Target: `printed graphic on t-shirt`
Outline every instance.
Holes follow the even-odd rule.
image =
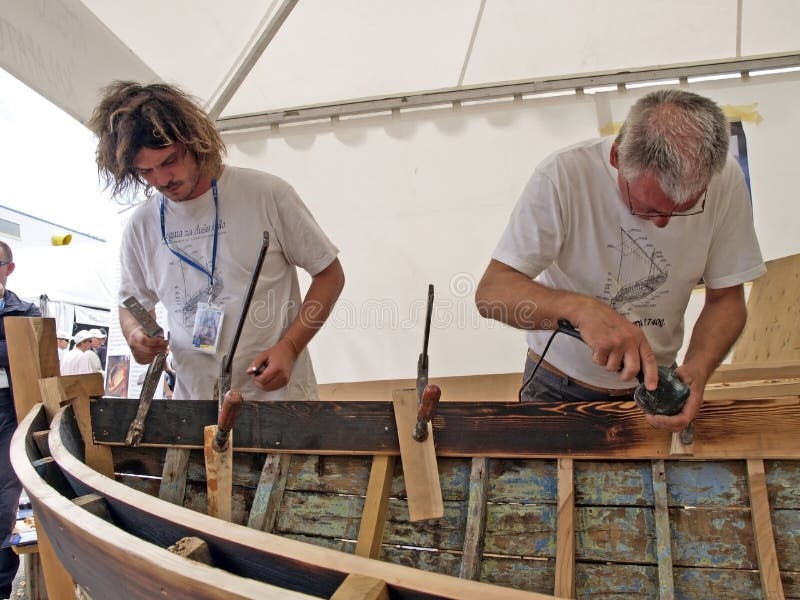
[[[618,260],[616,272],[609,272],[602,298],[614,309],[622,315],[629,313],[631,305],[638,308],[655,306],[657,299],[670,292],[663,286],[668,281],[670,265],[660,250],[656,249],[646,236],[638,229],[627,230],[620,228],[620,242],[608,246]]]
[[[219,299],[224,289],[224,279],[217,267],[214,277],[213,291],[210,288],[208,276],[204,274],[201,280],[195,276],[200,271],[193,265],[173,254],[170,266],[177,266],[180,274],[173,284],[174,299],[181,323],[190,330],[194,324],[198,303],[205,303]],[[203,268],[207,273],[211,273],[212,263],[211,259],[214,233],[213,226],[209,224],[197,224],[190,227],[180,228],[167,232],[167,239],[172,250]],[[225,221],[221,219],[218,222],[218,236],[224,235]],[[218,237],[218,248],[221,243]]]

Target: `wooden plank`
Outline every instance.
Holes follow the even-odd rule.
[[[800,377],[780,380],[766,380],[739,382],[717,385],[707,386],[704,392],[704,402],[708,400],[716,401],[727,400],[736,400],[765,398],[796,395],[800,394]]]
[[[663,459],[669,456],[671,433],[652,429],[632,402],[570,403],[543,406],[537,403],[475,403],[441,402],[433,421],[438,456],[617,458]],[[237,451],[253,452],[276,451],[312,454],[399,454],[398,434],[390,402],[338,402],[288,401],[263,403],[245,403],[238,420]],[[693,456],[697,459],[739,458],[800,458],[800,436],[795,435],[795,425],[800,419],[800,397],[706,402],[694,423],[700,433]],[[154,425],[146,431],[143,444],[202,447],[203,440],[197,432],[216,421],[217,401],[154,401],[147,419]],[[134,417],[138,400],[101,398],[92,403],[92,423],[98,443],[124,443],[126,419]],[[540,433],[532,437],[532,429]]]
[[[18,423],[22,421],[35,406],[42,401],[39,379],[59,376],[59,367],[57,347],[55,338],[56,332],[55,320],[51,318],[5,317],[3,323],[5,330],[10,370],[14,386],[14,401]],[[54,600],[71,600],[75,597],[72,579],[59,560],[45,531],[37,531],[40,562],[48,597]]]
[[[399,440],[399,446],[408,498],[408,509],[411,521],[440,518],[444,514],[444,510],[434,443],[432,425],[428,422],[428,437],[422,442],[415,441],[411,435],[417,422],[416,389],[393,391],[393,405]]]
[[[488,374],[431,378],[428,383],[438,385],[443,391],[442,402],[452,401],[467,402],[501,401],[505,402],[518,401],[518,392],[523,381],[521,372],[501,374]],[[393,390],[415,388],[415,379],[393,379],[352,382],[345,382],[319,385],[319,396],[321,401],[362,401],[391,400]]]
[[[758,568],[753,529],[749,511],[739,507],[694,507],[688,510],[673,508],[669,510],[673,556],[673,567],[704,567],[734,570],[754,570]],[[676,595],[680,595],[676,580]]]
[[[184,500],[190,450],[186,448],[168,447],[166,450],[165,458],[160,486],[158,493],[158,497],[173,504],[182,505]]]
[[[349,574],[341,585],[331,597],[331,600],[389,600],[389,592],[385,581],[380,579],[354,574]]]
[[[558,460],[558,497],[555,589],[554,594],[559,597],[570,598],[575,598],[575,556],[576,552],[575,539],[575,504],[573,460],[567,458]]]
[[[467,518],[463,554],[459,576],[466,579],[479,579],[481,570],[481,560],[483,552],[487,510],[487,502],[489,483],[489,459],[485,458],[472,458]]]
[[[268,454],[265,459],[249,513],[247,527],[263,531],[272,531],[277,515],[278,510],[288,477],[289,455]]]
[[[652,461],[652,483],[654,499],[655,525],[658,567],[659,595],[659,600],[674,600],[675,596],[672,566],[672,559],[668,504],[666,480],[666,469],[664,461]]]
[[[372,460],[370,478],[366,493],[365,502],[358,533],[358,538],[355,551],[356,555],[371,558],[378,558],[380,554],[380,549],[383,536],[389,499],[394,472],[395,456],[375,455]]]
[[[5,317],[3,321],[6,335],[9,363],[14,384],[14,399],[18,421],[22,420],[33,406],[42,401],[39,386],[39,379],[59,376],[59,366],[57,348],[55,336],[56,332],[55,320],[51,318]]]
[[[42,400],[49,418],[53,416],[61,406],[70,403],[74,403],[74,413],[84,442],[85,460],[87,465],[108,477],[114,477],[114,465],[110,447],[94,443],[89,408],[90,396],[101,396],[103,392],[103,385],[102,376],[98,373],[87,374],[63,377],[42,378],[39,382]]]
[[[576,593],[579,598],[604,598],[616,600],[625,600],[632,598],[654,600],[658,597],[657,578],[657,567],[650,565],[620,564],[615,563],[605,564],[583,563],[579,561],[576,565]],[[688,600],[730,599],[732,596],[701,595],[697,596],[683,596]]]
[[[204,452],[206,465],[207,479],[207,514],[227,521],[231,521],[232,475],[233,449],[233,431],[230,432],[227,447],[222,451],[216,451],[212,446],[217,430],[217,425],[211,425],[204,428],[205,442]]]
[[[783,600],[784,594],[777,557],[766,485],[766,478],[764,464],[762,460],[747,460],[747,467],[751,509],[757,556],[761,579],[761,585],[764,596],[767,600]]]
[[[795,378],[800,378],[800,360],[772,360],[768,362],[762,361],[751,361],[745,362],[739,361],[732,363],[720,365],[709,378],[707,387],[728,384],[743,381],[769,381]]]
[[[751,361],[792,360],[800,360],[800,303],[796,302],[800,294],[800,253],[771,261],[767,264],[768,270],[766,274],[754,281],[748,299],[748,319],[744,329],[733,349],[733,362]]]

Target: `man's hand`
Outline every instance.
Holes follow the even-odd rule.
[[[642,330],[638,327],[601,302],[588,299],[592,304],[580,311],[580,318],[573,321],[584,340],[592,350],[592,359],[594,363],[604,367],[609,371],[620,372],[621,379],[625,381],[633,380],[641,370],[644,374],[644,381],[648,390],[656,389],[658,382],[658,375],[656,358]]]
[[[137,363],[142,364],[150,364],[155,356],[162,353],[166,353],[168,344],[167,340],[161,336],[152,338],[145,334],[143,327],[139,326],[132,330],[127,339],[127,342]]]
[[[264,391],[274,391],[287,385],[297,356],[293,345],[284,338],[275,345],[263,351],[256,356],[246,372],[252,375],[255,385]],[[266,368],[259,374],[255,373],[262,364]]]
[[[700,371],[687,364],[683,365],[675,370],[675,374],[686,384],[690,387],[690,395],[680,413],[672,416],[645,414],[647,420],[654,428],[677,432],[686,428],[694,419],[698,413],[703,402],[703,397],[707,379]]]

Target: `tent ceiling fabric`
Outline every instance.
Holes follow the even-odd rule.
[[[797,52],[800,5],[796,0],[703,0],[614,1],[586,0],[558,3],[541,0],[371,0],[299,0],[221,113],[223,118],[295,107],[432,90],[589,73],[654,68],[682,63],[715,62],[747,57]],[[98,88],[115,78],[159,79],[180,84],[211,107],[253,49],[263,31],[285,4],[278,0],[239,0],[221,5],[214,0],[140,0],[135,6],[102,0],[52,0],[48,2],[8,2],[0,5],[0,23],[5,41],[0,47],[0,65],[84,122],[93,107]]]

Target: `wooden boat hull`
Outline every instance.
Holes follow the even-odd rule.
[[[296,598],[331,597],[351,573],[387,582],[390,597],[407,599],[452,598],[509,598],[545,599],[551,596],[512,590],[367,559],[283,538],[209,517],[133,490],[88,468],[81,460],[82,447],[69,406],[54,417],[48,443],[53,459],[45,458],[38,468],[49,471],[44,478],[37,471],[38,455],[32,434],[47,426],[42,408],[33,410],[21,424],[12,443],[13,464],[32,501],[39,525],[53,541],[55,552],[69,573],[95,600],[106,598]],[[208,543],[217,569],[169,553],[165,548],[185,536],[199,536]],[[70,498],[96,494],[105,500],[113,525],[75,505]]]

